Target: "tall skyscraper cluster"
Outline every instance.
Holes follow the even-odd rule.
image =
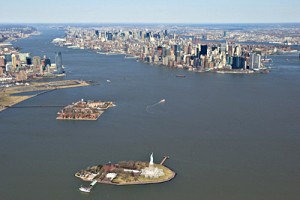
[[[145,29],[141,30],[137,28],[121,30],[112,29],[98,30],[79,28],[70,28],[67,32],[67,36],[61,45],[73,45],[72,47],[93,49],[105,54],[126,54],[134,57],[138,57],[143,62],[180,68],[186,68],[190,70],[201,71],[214,70],[212,69],[223,70],[250,70],[259,69],[263,66],[261,61],[263,56],[273,51],[273,49],[264,45],[252,45],[240,44],[233,42],[210,42],[195,33],[196,35],[172,31],[157,29],[151,30]],[[228,33],[225,31],[223,34],[224,38]]]
[[[55,60],[56,65],[51,64],[51,59],[45,56],[42,58],[39,56],[35,56],[31,57],[30,53],[21,53],[12,47],[6,47],[4,48],[0,48],[0,62],[1,76],[5,76],[16,77],[16,80],[25,80],[29,77],[36,76],[47,76],[55,74],[53,73],[60,74],[64,73],[62,62],[62,56],[61,52],[56,53]]]

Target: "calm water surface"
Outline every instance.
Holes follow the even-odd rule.
[[[42,95],[23,102],[18,105],[65,105],[83,98],[115,101],[117,106],[104,113],[97,122],[79,121],[59,121],[55,119],[58,108],[45,108],[9,109],[0,113],[0,169],[1,173],[0,192],[0,199],[6,200],[33,199],[39,200],[68,199],[153,199],[260,200],[298,200],[300,195],[300,66],[300,61],[297,54],[283,55],[274,57],[273,70],[270,74],[244,75],[202,74],[147,65],[130,60],[126,60],[121,56],[104,56],[88,50],[74,50],[53,46],[50,42],[53,38],[63,36],[63,31],[44,29],[42,35],[18,41],[15,45],[22,47],[23,51],[42,56],[46,54],[54,61],[55,51],[62,51],[63,62],[68,72],[66,79],[76,79],[91,80],[99,83],[95,86],[59,90]],[[164,155],[172,157],[165,164],[178,173],[175,179],[168,183],[143,186],[121,186],[97,185],[90,194],[81,194],[77,188],[82,184],[87,184],[74,177],[75,172],[85,167],[110,161],[115,162],[122,160],[148,160],[151,152],[154,152],[154,160],[159,163]],[[162,99],[166,99],[166,103],[148,108]],[[176,78],[176,74],[185,74],[187,78]]]

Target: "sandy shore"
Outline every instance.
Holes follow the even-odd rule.
[[[4,110],[8,107],[12,106],[28,99],[36,96],[40,94],[39,93],[34,95],[24,95],[14,96],[12,95],[21,93],[25,92],[44,91],[49,91],[57,89],[69,88],[87,86],[91,85],[89,83],[85,81],[73,80],[64,80],[64,81],[42,82],[34,82],[29,85],[16,86],[7,88],[0,88],[0,112]]]

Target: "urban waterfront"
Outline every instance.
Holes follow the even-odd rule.
[[[98,84],[87,87],[58,90],[24,101],[18,105],[66,105],[81,99],[98,99],[116,102],[116,107],[107,111],[99,121],[56,121],[57,108],[24,108],[8,109],[0,113],[0,152],[2,179],[0,186],[0,199],[141,199],[250,199],[297,199],[300,194],[298,187],[300,183],[300,162],[299,158],[300,146],[300,104],[300,61],[297,54],[288,54],[273,56],[273,70],[268,74],[239,75],[204,73],[193,73],[182,70],[153,66],[126,59],[122,56],[105,56],[89,50],[77,50],[58,47],[51,44],[52,39],[64,36],[64,31],[44,28],[41,35],[17,41],[14,45],[21,47],[23,51],[41,56],[45,54],[53,59],[56,52],[62,52],[64,64],[66,68],[67,76],[58,79],[91,80]],[[98,184],[89,195],[81,194],[77,188],[83,183],[73,176],[76,171],[96,163],[116,162],[122,160],[148,160],[150,152],[154,152],[154,161],[159,162],[164,155],[169,155],[170,159],[165,164],[177,173],[176,178],[170,182],[158,185],[118,187]],[[153,105],[163,99],[167,101],[163,104]],[[176,74],[183,74],[186,78],[177,78]]]

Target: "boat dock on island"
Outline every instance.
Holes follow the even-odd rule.
[[[80,191],[88,193],[91,191],[97,182],[97,180],[94,180],[90,185],[89,187],[85,187],[81,186],[79,189]]]

